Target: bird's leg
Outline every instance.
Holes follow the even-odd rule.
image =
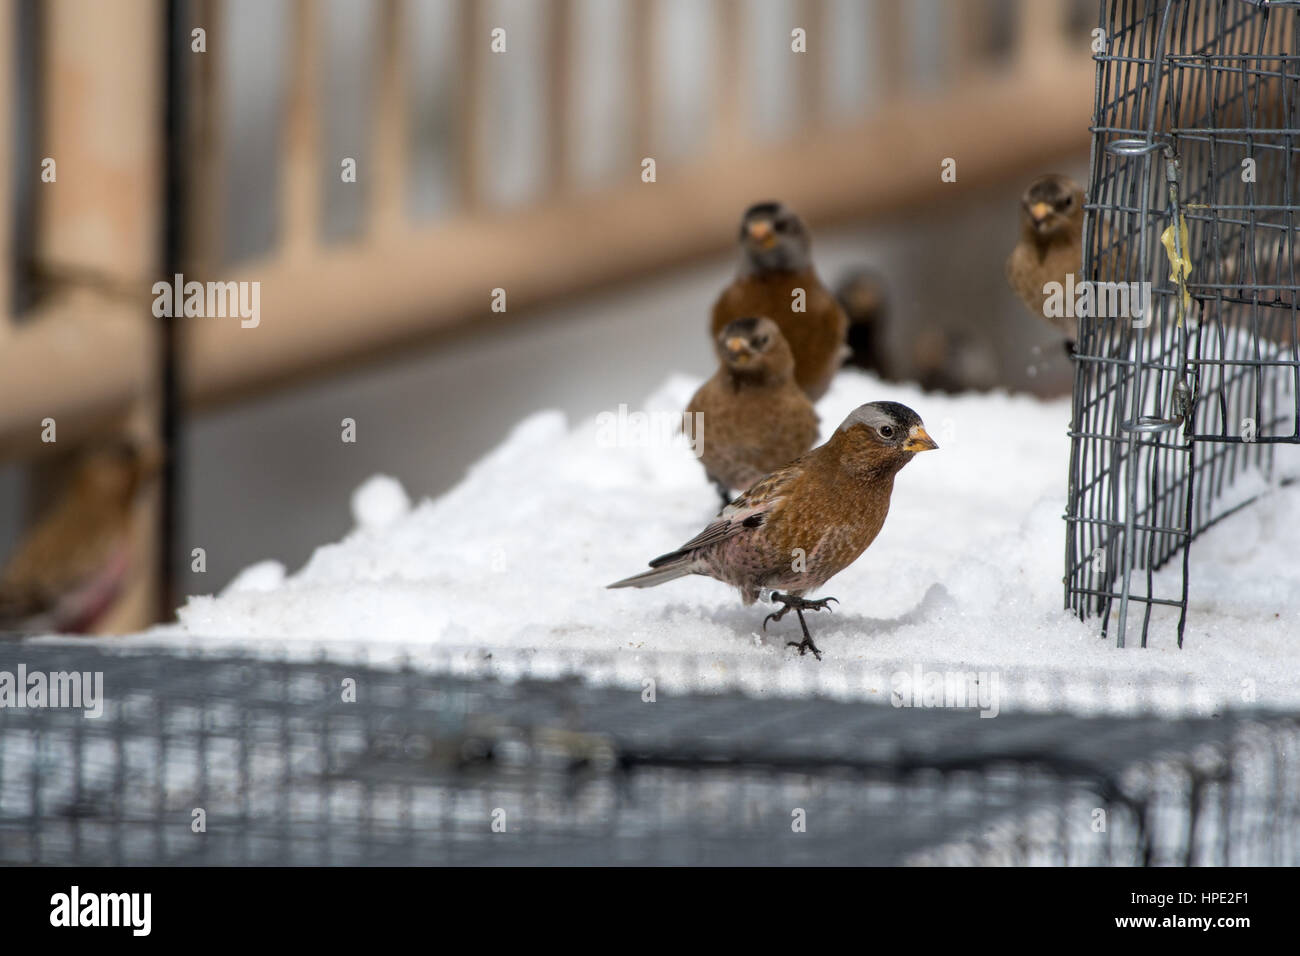
[[[798,642],[788,641],[787,646],[796,647],[802,657],[807,651],[811,650],[817,660],[821,661],[821,652],[813,642],[805,621],[802,608],[796,607],[796,611],[804,636],[803,642]]]
[[[791,609],[795,610],[800,622],[804,637],[803,642],[787,642],[787,646],[793,646],[798,648],[801,656],[811,649],[816,659],[821,660],[821,652],[813,642],[803,615],[803,610],[830,610],[830,602],[838,603],[837,598],[831,597],[814,600],[809,600],[773,591],[771,595],[771,601],[784,605],[780,610],[769,615],[764,619],[763,626],[765,631],[768,621],[778,621]]]

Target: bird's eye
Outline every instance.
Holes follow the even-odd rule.
[[[755,349],[762,350],[767,346],[769,340],[765,337],[758,337],[752,340],[752,344]]]
[[[884,438],[888,439],[893,437],[895,429],[890,425],[882,425],[879,429],[879,434]]]

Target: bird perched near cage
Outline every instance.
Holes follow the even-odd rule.
[[[90,449],[77,465],[66,490],[21,541],[0,575],[0,631],[88,633],[112,606],[123,589],[131,565],[131,517],[137,492],[158,467],[161,456],[132,442],[122,441]]]
[[[695,437],[706,473],[722,494],[724,505],[731,500],[730,489],[744,490],[760,478],[808,451],[817,439],[819,421],[810,401],[794,382],[794,356],[776,323],[765,317],[747,317],[730,322],[717,337],[716,350],[721,365],[712,377],[695,393],[687,407],[687,428],[702,423]]]
[[[727,324],[737,319],[757,315],[770,317],[779,326],[795,358],[795,381],[813,402],[825,393],[846,352],[847,317],[833,295],[825,288],[811,264],[810,238],[800,218],[779,202],[771,201],[754,204],[743,213],[739,231],[741,259],[739,274],[717,299],[712,310],[711,335],[715,338]]]
[[[1047,317],[1044,306],[1046,284],[1056,282],[1064,286],[1067,274],[1080,272],[1082,268],[1082,235],[1085,196],[1081,187],[1068,177],[1050,173],[1031,182],[1020,201],[1020,237],[1005,265],[1009,284],[1031,312],[1063,333],[1070,348],[1077,335],[1076,319],[1072,316]]]
[[[806,601],[802,595],[817,588],[859,557],[876,538],[885,521],[896,475],[918,452],[938,448],[914,410],[895,402],[876,402],[862,405],[850,413],[827,442],[752,485],[699,534],[678,549],[650,561],[651,570],[610,584],[608,588],[650,587],[694,573],[707,576],[739,588],[745,606],[753,604],[765,590],[783,607],[763,621],[780,620],[789,610],[796,610],[804,640],[787,644],[821,657],[810,635],[803,611],[828,609],[833,597]]]
[[[848,360],[852,365],[874,373],[884,380],[891,380],[895,375],[894,365],[887,347],[888,290],[883,277],[871,269],[857,268],[842,276],[835,290],[835,295],[848,319],[847,343],[850,351]]]

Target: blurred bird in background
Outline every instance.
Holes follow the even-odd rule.
[[[745,211],[740,226],[741,267],[735,280],[724,290],[712,309],[711,334],[715,339],[728,324],[736,319],[759,315],[771,318],[780,328],[795,358],[795,381],[813,402],[824,394],[844,357],[848,320],[842,308],[817,275],[811,263],[810,239],[803,222],[780,202],[771,201],[754,204]]]
[[[697,435],[702,463],[710,480],[717,486],[725,504],[731,500],[731,489],[744,490],[760,478],[810,450],[818,435],[818,418],[808,398],[794,382],[794,356],[776,323],[766,317],[748,317],[730,322],[717,337],[716,350],[720,363],[718,370],[694,395],[687,407],[688,423],[703,422]]]
[[[783,607],[763,621],[780,620],[791,608],[797,612],[804,640],[787,644],[820,658],[802,611],[829,609],[830,598],[806,601],[802,595],[819,587],[859,557],[876,538],[887,516],[896,474],[920,451],[938,448],[928,434],[920,417],[910,408],[895,402],[872,402],[853,410],[826,443],[754,484],[721,512],[718,518],[683,546],[650,562],[652,570],[612,583],[608,588],[650,587],[691,574],[702,574],[739,588],[745,606],[753,604],[764,591],[772,591],[771,600]]]
[[[999,373],[993,347],[981,337],[936,326],[929,326],[917,332],[911,351],[914,380],[926,391],[939,391],[955,394],[974,389],[985,390],[996,387],[999,381]]]
[[[0,631],[86,633],[112,608],[126,581],[132,563],[131,540],[132,513],[137,493],[160,466],[161,454],[126,440],[89,448],[77,464],[67,487],[23,538],[0,575]]]
[[[930,327],[920,331],[917,335],[912,348],[914,376],[918,384],[927,391],[938,391],[953,394],[963,391],[968,385],[957,373],[954,367],[952,337],[946,330],[936,327]]]
[[[1050,282],[1065,283],[1067,273],[1080,274],[1082,269],[1082,235],[1085,197],[1082,188],[1068,177],[1049,173],[1033,181],[1020,199],[1020,237],[1005,266],[1008,282],[1030,311],[1062,332],[1066,337],[1067,351],[1071,351],[1077,334],[1077,320],[1074,316],[1046,317],[1044,307],[1044,286]]]
[[[848,320],[847,342],[850,350],[848,360],[850,364],[875,374],[885,381],[895,380],[897,371],[889,353],[888,341],[889,295],[883,276],[873,270],[864,267],[854,269],[844,274],[836,286],[835,295]]]

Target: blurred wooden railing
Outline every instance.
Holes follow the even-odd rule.
[[[15,35],[16,2],[0,0],[0,155],[2,164],[16,164],[20,194],[35,199],[35,237],[29,244],[37,261],[16,261],[9,246],[14,198],[5,188],[0,225],[6,240],[5,266],[0,277],[0,459],[45,452],[38,475],[46,478],[81,440],[100,431],[129,431],[147,439],[157,428],[154,324],[147,295],[159,261],[162,170],[159,79],[164,55],[161,4],[153,0],[108,4],[52,0],[37,7],[45,23],[37,61],[42,69],[39,89],[11,87],[18,44],[28,39]],[[150,620],[155,608],[154,576],[137,574],[107,625],[116,630]],[[39,107],[35,153],[15,154],[16,110]],[[136,530],[148,566],[157,514],[155,493],[136,509]],[[21,315],[11,315],[13,287],[20,275],[45,289],[36,306]],[[57,442],[45,445],[40,439],[46,417],[56,420]],[[55,181],[42,181],[42,159],[54,159]],[[5,168],[4,185],[14,182]]]
[[[876,37],[890,96],[851,125],[824,122],[825,78],[811,55],[800,73],[805,123],[785,143],[757,142],[743,128],[737,65],[744,32],[721,29],[713,104],[716,134],[699,154],[679,163],[658,157],[658,181],[650,187],[639,180],[641,157],[657,157],[651,45],[653,0],[634,0],[634,131],[623,185],[596,192],[572,192],[565,51],[573,4],[560,0],[547,5],[553,26],[542,39],[548,54],[546,187],[531,205],[503,212],[484,204],[483,72],[491,66],[484,3],[461,3],[462,99],[458,138],[459,202],[455,215],[416,229],[402,213],[406,114],[395,93],[403,88],[400,56],[380,57],[373,115],[373,168],[377,171],[367,232],[359,243],[326,247],[320,240],[319,96],[313,95],[319,10],[308,0],[295,2],[283,163],[283,240],[277,251],[261,261],[240,264],[238,278],[261,280],[263,324],[255,333],[231,323],[192,323],[186,368],[191,396],[207,403],[408,340],[438,326],[482,316],[492,288],[506,288],[511,308],[631,274],[682,262],[730,241],[739,210],[756,197],[781,196],[814,221],[911,209],[1048,160],[1086,144],[1093,72],[1087,40],[1064,35],[1064,2],[1024,0],[1013,61],[1001,71],[985,69],[974,48],[980,0],[952,0],[960,73],[931,92],[908,92],[904,37]],[[396,0],[379,3],[381,52],[401,49],[402,4]],[[738,24],[745,11],[736,0],[715,3],[722,25]],[[805,3],[806,23],[828,29],[828,3]],[[959,161],[958,186],[940,184],[940,160],[951,155]],[[902,31],[901,0],[883,3],[891,29]]]
[[[490,6],[475,0],[459,0],[455,211],[432,223],[413,223],[406,213],[410,10],[407,0],[377,0],[365,228],[355,242],[325,244],[322,237],[322,3],[288,0],[289,22],[280,162],[279,242],[265,257],[232,264],[221,261],[228,210],[222,209],[223,58],[212,52],[190,58],[184,179],[188,184],[180,257],[187,279],[261,282],[261,325],[250,330],[230,320],[183,320],[182,379],[190,407],[201,408],[412,342],[436,329],[487,315],[491,289],[506,288],[510,309],[677,263],[730,245],[739,211],[755,198],[781,197],[814,222],[916,210],[976,191],[981,184],[1033,170],[1086,146],[1094,74],[1088,35],[1066,29],[1077,0],[946,0],[947,18],[921,24],[901,0],[876,0],[876,31],[860,39],[873,68],[875,95],[855,117],[829,115],[827,58],[814,55],[839,27],[827,0],[804,0],[793,7],[811,48],[797,68],[801,124],[780,140],[760,139],[747,126],[743,23],[752,11],[738,0],[716,0],[709,136],[685,159],[660,155],[655,0],[630,0],[626,103],[633,125],[619,182],[594,190],[574,181],[574,1],[552,0],[543,7],[547,27],[534,37],[511,34],[510,44],[541,44],[547,140],[540,153],[544,183],[531,202],[502,209],[489,202],[484,185]],[[165,51],[162,0],[47,0],[39,89],[12,89],[0,78],[0,165],[20,161],[20,188],[36,192],[38,269],[49,291],[29,316],[0,315],[0,459],[36,452],[41,418],[58,417],[61,441],[90,433],[108,418],[147,414],[156,380],[149,286],[161,276],[162,79]],[[43,137],[37,151],[58,161],[58,184],[40,184],[39,164],[8,149],[16,97],[41,109]],[[908,56],[914,29],[944,30],[948,47],[943,78],[917,77]],[[222,0],[192,0],[194,25],[206,28],[208,51],[222,50],[227,11]],[[1012,8],[1014,29],[1006,57],[985,51],[986,28],[997,6]],[[0,59],[13,63],[13,0],[0,0]],[[944,157],[958,160],[957,184],[939,182]],[[656,157],[657,183],[640,182],[640,160]],[[9,303],[10,257],[0,272],[0,302]],[[0,225],[9,236],[12,197],[0,198]]]

